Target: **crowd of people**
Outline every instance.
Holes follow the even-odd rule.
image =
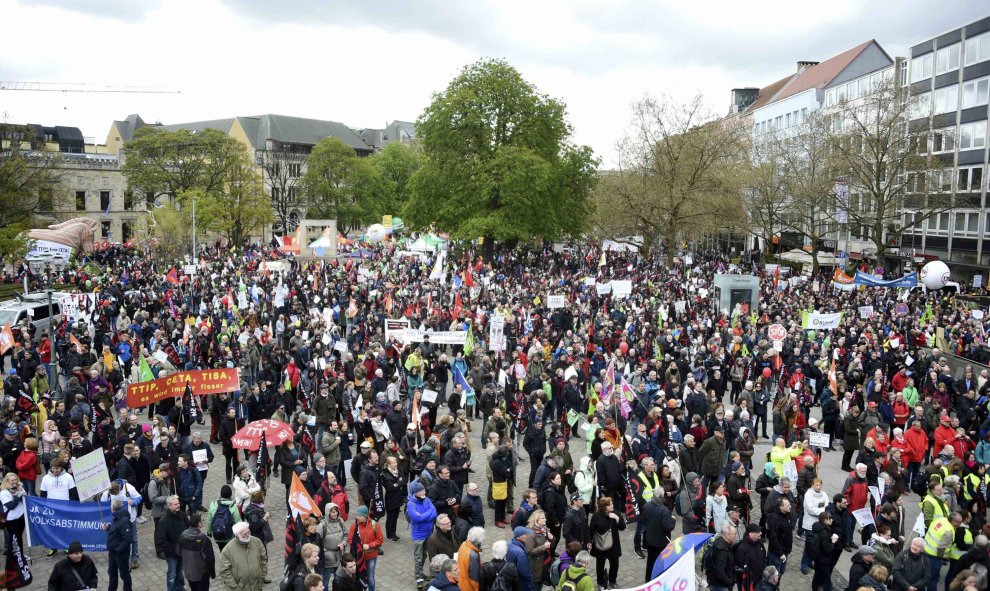
[[[62,272],[58,280],[95,295],[90,306],[54,321],[50,333],[35,334],[31,324],[12,327],[17,344],[4,354],[4,434],[0,446],[6,549],[24,533],[24,495],[76,499],[70,460],[103,449],[111,469],[108,589],[131,589],[130,570],[145,567],[136,532],[152,513],[155,557],[165,561],[167,591],[207,589],[216,578],[230,589],[260,590],[268,582],[267,564],[286,534],[284,589],[376,590],[376,565],[393,553],[411,552],[418,587],[445,591],[533,591],[547,585],[568,591],[617,588],[619,569],[634,560],[647,582],[662,549],[681,532],[715,534],[699,551],[699,568],[712,590],[773,591],[786,571],[799,568],[814,591],[832,589],[832,572],[844,550],[853,556],[848,589],[919,591],[986,589],[990,559],[986,513],[990,445],[987,371],[953,373],[954,364],[987,361],[983,315],[954,295],[878,288],[836,289],[827,275],[790,283],[762,265],[734,264],[721,254],[696,252],[669,262],[582,244],[563,250],[504,250],[486,262],[467,249],[441,260],[402,252],[392,241],[321,262],[289,260],[271,245],[204,248],[192,277],[133,249],[110,245]],[[145,363],[155,378],[186,370],[238,368],[241,388],[222,394],[169,398],[141,408],[127,408],[127,386],[142,380]],[[291,425],[296,435],[271,452],[235,449],[230,439],[247,422],[271,418]],[[719,273],[751,273],[760,277],[759,307],[719,308],[713,277]],[[274,483],[289,491],[296,475],[322,510],[286,536],[288,506],[265,504]],[[69,547],[49,579],[52,590],[95,587],[96,569],[78,547]],[[846,312],[834,330],[803,330],[804,311]],[[840,460],[847,477],[841,488],[824,485],[818,467]],[[386,319],[408,318],[412,329],[386,334]],[[905,523],[904,506],[921,500],[919,524]],[[205,504],[204,483],[222,481],[219,498]],[[632,555],[623,552],[621,530],[634,529]],[[631,282],[631,294],[609,293],[611,281]],[[489,515],[503,539],[485,540]],[[400,539],[397,523],[408,520],[411,545]],[[782,341],[768,338],[774,323],[787,329]],[[761,438],[773,444],[765,458],[754,450]],[[46,363],[54,354],[60,376],[50,376]],[[549,308],[550,295],[563,295],[564,306]],[[794,554],[795,538],[804,542],[799,566]],[[210,468],[220,458],[225,472]]]

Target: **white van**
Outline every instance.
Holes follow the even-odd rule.
[[[70,294],[62,292],[52,292],[51,316],[49,315],[48,296],[46,291],[24,294],[15,294],[14,299],[0,303],[0,328],[8,323],[13,329],[21,325],[26,321],[34,326],[34,339],[39,340],[43,332],[51,329],[52,316],[59,316],[61,312],[59,301],[62,297]]]

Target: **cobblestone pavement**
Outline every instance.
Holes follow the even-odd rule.
[[[400,518],[398,527],[399,543],[385,541],[385,555],[377,561],[376,587],[383,590],[411,590],[415,589],[412,560],[412,547],[406,522]],[[165,563],[155,557],[153,542],[154,528],[149,514],[147,523],[139,526],[140,567],[132,573],[135,591],[165,589]],[[285,491],[280,482],[275,480],[271,483],[267,505],[272,514],[272,528],[275,540],[269,547],[270,557],[268,567],[271,584],[265,586],[265,591],[276,591],[284,565],[281,541],[284,535]],[[633,535],[636,527],[629,527],[620,535],[622,552],[618,582],[621,589],[642,585],[646,563],[633,553]],[[794,548],[781,585],[782,589],[810,589],[811,575],[801,575],[799,566],[804,544],[795,537]],[[825,453],[820,469],[825,485],[824,489],[830,496],[840,491],[846,476],[840,469],[841,452]],[[44,547],[29,548],[28,554],[33,560],[34,589],[43,589],[59,555],[46,559]],[[491,544],[500,539],[508,539],[511,535],[510,530],[494,528],[494,512],[485,505],[486,532],[487,536],[483,559],[489,561]],[[216,468],[211,470],[205,484],[204,505],[208,507],[211,502],[219,497],[219,489],[226,482],[218,462]],[[835,589],[844,588],[852,554],[844,553],[835,570]],[[913,525],[919,510],[917,495],[910,494],[905,500],[906,530]],[[101,590],[107,587],[107,561],[105,553],[92,553],[99,571]],[[470,436],[477,464],[480,448],[479,435],[482,422],[478,419]],[[583,442],[572,438],[570,445],[576,462],[583,454]],[[770,447],[768,440],[762,439],[757,442],[756,458],[763,458]],[[522,461],[517,476],[524,481],[529,471],[528,462]],[[352,507],[356,506],[356,485],[347,481]],[[487,485],[482,472],[474,475],[485,491]],[[217,579],[212,582],[211,588],[224,589],[224,585]],[[213,448],[217,458],[222,458],[218,444]],[[675,535],[680,535],[681,521],[678,517]],[[518,486],[515,494],[522,494]]]

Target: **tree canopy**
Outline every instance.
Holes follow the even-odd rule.
[[[484,237],[488,248],[496,240],[554,239],[564,235],[576,235],[585,229],[590,212],[589,197],[597,163],[590,148],[571,144],[572,129],[565,118],[565,104],[540,92],[507,63],[499,60],[481,60],[464,68],[442,93],[437,93],[417,122],[417,137],[423,149],[423,164],[411,179],[412,192],[403,212],[407,222],[419,227],[434,226],[464,240]]]
[[[352,148],[336,138],[324,138],[313,149],[306,160],[306,171],[301,183],[306,195],[307,217],[316,219],[323,218],[334,218],[340,231],[345,232],[372,222],[381,215],[381,180],[376,169],[368,158],[359,157]]]
[[[27,242],[25,232],[29,229],[35,212],[52,210],[61,176],[60,170],[61,162],[60,155],[32,144],[33,131],[24,126],[0,123],[0,260],[11,260],[23,256],[27,251]]]

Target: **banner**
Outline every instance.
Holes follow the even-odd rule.
[[[846,284],[850,285],[854,284],[855,278],[844,273],[841,268],[836,268],[833,274],[833,283]]]
[[[565,307],[565,296],[561,294],[560,295],[550,294],[547,297],[547,309],[554,309],[561,308]]]
[[[33,583],[33,578],[27,558],[24,554],[17,536],[10,536],[9,545],[6,550],[6,556],[3,588],[10,590],[29,586]]]
[[[639,504],[639,499],[637,495],[643,484],[641,480],[635,476],[635,472],[627,468],[624,472],[624,482],[626,494],[625,504],[625,516],[627,522],[635,522],[639,520],[641,516],[641,508]]]
[[[506,339],[504,333],[505,317],[499,314],[496,314],[490,318],[489,327],[489,341],[488,345],[490,351],[505,351],[506,347]]]
[[[858,306],[859,315],[861,319],[869,319],[873,317],[874,313],[873,306]]]
[[[875,523],[872,513],[871,507],[865,507],[851,512],[851,514],[856,520],[861,527],[865,527],[869,525],[874,525]]]
[[[902,288],[909,289],[918,286],[918,275],[916,271],[895,279],[886,280],[878,278],[873,275],[860,272],[857,271],[854,282],[857,285],[892,288]]]
[[[90,293],[78,293],[61,297],[58,301],[62,314],[68,317],[70,322],[75,322],[81,319],[88,319],[96,306],[96,294]]]
[[[151,381],[128,384],[126,391],[126,398],[127,406],[132,409],[143,407],[166,398],[182,396],[188,380],[195,395],[218,394],[224,392],[232,392],[240,388],[238,368],[224,368],[222,369],[182,371]]]
[[[631,295],[632,291],[632,284],[631,280],[613,280],[611,283],[611,288],[613,296],[617,298],[625,297]]]
[[[843,313],[827,313],[809,312],[805,311],[802,315],[802,329],[807,330],[832,329],[838,328],[842,318]]]
[[[82,456],[72,459],[70,463],[78,494],[80,499],[88,499],[104,492],[111,486],[105,455],[103,449],[98,449]]]
[[[66,549],[73,540],[79,541],[85,551],[106,551],[107,533],[101,526],[111,520],[110,502],[81,502],[28,496],[24,498],[27,519],[28,547],[41,546],[54,549]]]
[[[813,447],[820,447],[825,448],[829,447],[831,436],[826,433],[822,433],[811,431],[809,434],[809,445]]]

